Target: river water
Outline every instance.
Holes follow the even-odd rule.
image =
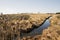
[[[34,29],[32,32],[28,33],[26,33],[22,34],[23,38],[25,36],[34,36],[42,33],[44,29],[48,28],[50,24],[50,21],[47,19],[43,25],[38,28]]]

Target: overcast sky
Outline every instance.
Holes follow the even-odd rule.
[[[0,12],[7,13],[11,13],[24,12],[59,12],[60,10],[60,0],[0,0]]]

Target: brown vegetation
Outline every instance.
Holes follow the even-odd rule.
[[[60,40],[60,14],[8,14],[4,15],[0,15],[0,40],[55,40]],[[21,39],[20,35],[22,34],[20,33],[23,32],[23,30],[27,32],[28,31],[30,31],[33,26],[33,25],[37,25],[33,27],[38,27],[42,22],[43,24],[43,22],[47,17],[51,16],[53,17],[50,19],[49,19],[51,24],[49,25],[51,26],[46,29],[42,31],[44,32],[40,35],[32,36],[24,37]],[[21,31],[21,30],[22,30],[22,31]]]

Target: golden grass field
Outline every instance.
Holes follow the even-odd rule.
[[[0,15],[0,40],[14,40],[15,37],[15,40],[60,40],[60,14],[4,14],[6,15],[2,14],[4,15]],[[20,35],[21,31],[21,29],[23,33],[23,30],[27,32],[28,31],[34,26],[31,25],[36,25],[33,27],[37,26],[37,27],[42,23],[43,23],[45,19],[46,21],[47,16],[48,18],[49,16],[53,16],[48,20],[50,21],[50,25],[47,29],[43,30],[42,34],[41,35],[37,35],[33,37],[32,36],[24,37],[21,39],[20,37],[21,33]]]

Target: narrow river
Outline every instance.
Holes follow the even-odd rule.
[[[46,20],[44,24],[38,28],[33,30],[33,31],[28,34],[29,35],[31,36],[34,35],[42,33],[43,30],[49,27],[50,23],[49,20]]]
[[[50,24],[50,21],[47,19],[44,23],[43,25],[36,29],[35,29],[29,33],[25,34],[27,33],[22,34],[23,38],[25,36],[34,36],[42,33],[44,29],[48,28]]]

